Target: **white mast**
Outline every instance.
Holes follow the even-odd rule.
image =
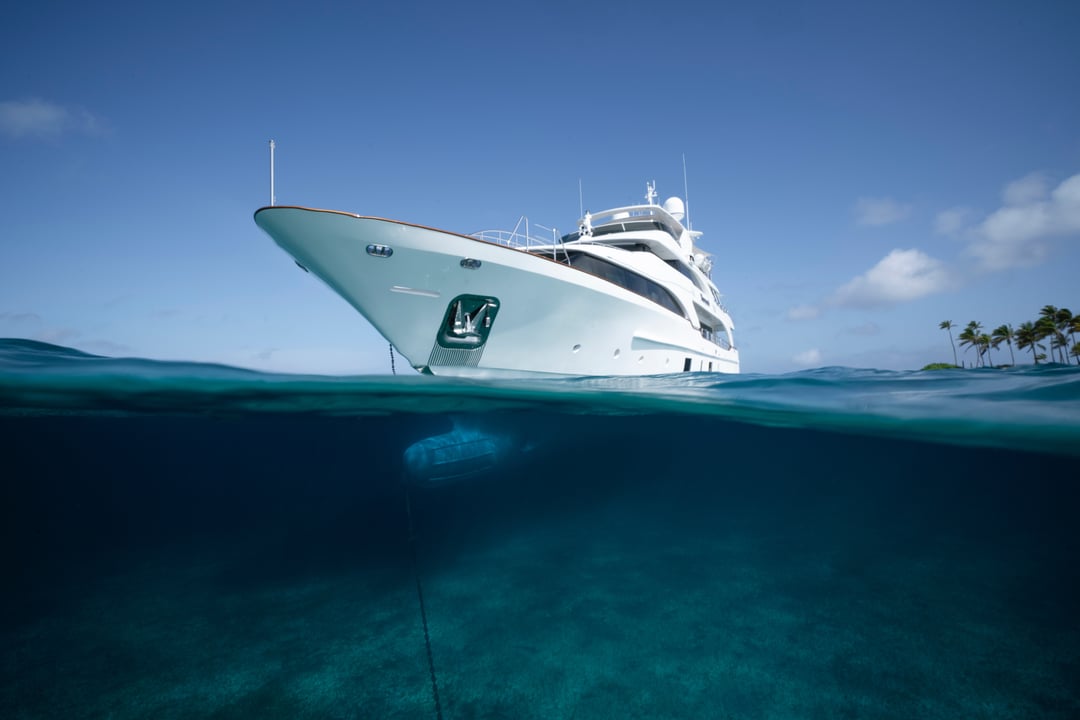
[[[270,156],[270,205],[275,206],[276,202],[274,183],[274,161],[275,141],[272,139],[269,140]]]
[[[682,156],[684,180],[684,189],[685,209],[687,225],[687,230],[692,230],[692,223],[690,218],[687,175],[686,167],[685,152]]]

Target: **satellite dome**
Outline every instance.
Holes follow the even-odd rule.
[[[663,206],[664,210],[668,212],[673,217],[678,221],[682,221],[685,215],[685,207],[683,201],[678,197],[673,196],[664,201]]]

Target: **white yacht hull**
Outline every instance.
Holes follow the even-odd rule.
[[[411,224],[332,211],[272,205],[256,212],[256,223],[302,267],[317,276],[361,313],[415,369],[433,374],[478,377],[536,375],[643,375],[689,371],[739,372],[738,352],[710,342],[686,319],[645,298],[599,277],[520,249]],[[451,329],[460,314],[459,336]],[[475,310],[475,320],[464,315]]]

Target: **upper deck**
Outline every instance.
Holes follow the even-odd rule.
[[[487,241],[528,250],[577,242],[594,242],[618,244],[626,241],[621,238],[604,238],[611,235],[653,231],[664,233],[667,237],[659,242],[669,251],[658,254],[674,257],[691,255],[694,251],[692,237],[701,233],[691,233],[663,207],[650,204],[616,208],[595,214],[587,213],[579,222],[579,231],[559,236],[558,230],[534,223],[530,226],[528,218],[522,215],[513,231],[489,230],[473,233],[473,237]],[[533,227],[551,233],[550,239],[533,234]]]
[[[682,224],[662,207],[655,205],[636,205],[608,210],[594,215],[587,213],[581,221],[578,232],[562,235],[561,242],[572,242],[587,237],[595,238],[615,233],[634,232],[657,230],[667,233],[676,244],[681,244],[683,235],[686,231]]]

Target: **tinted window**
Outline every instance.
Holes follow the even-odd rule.
[[[683,310],[670,291],[658,284],[636,273],[602,259],[583,253],[569,253],[569,262],[571,266],[607,280],[656,303],[676,314],[685,317]]]
[[[666,260],[665,262],[677,270],[693,282],[695,286],[704,291],[705,289],[700,281],[692,272],[686,264],[678,260]]]

